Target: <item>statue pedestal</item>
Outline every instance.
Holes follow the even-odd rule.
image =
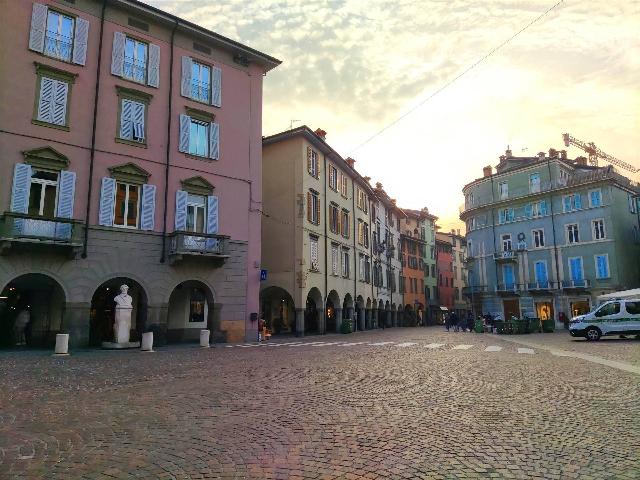
[[[123,349],[127,349],[140,348],[140,342],[126,342],[122,343],[110,342],[102,342],[102,348],[105,349],[119,350]]]

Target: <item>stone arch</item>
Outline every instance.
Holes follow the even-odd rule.
[[[340,303],[340,298],[338,294],[335,290],[331,290],[327,298],[325,308],[325,316],[326,320],[325,325],[326,325],[325,332],[335,332],[339,331],[339,327],[342,319],[342,306]],[[338,319],[338,311],[340,314]]]
[[[65,307],[68,297],[61,283],[52,276],[41,273],[25,273],[17,276],[5,284],[0,292],[0,347],[49,347],[55,345],[55,334],[64,330]]]
[[[171,296],[176,287],[184,283],[189,281],[198,282],[208,289],[211,294],[213,299],[220,298],[215,289],[208,279],[195,275],[189,276],[184,278],[179,281],[169,285],[169,287],[164,295],[163,302],[168,304]]]
[[[71,301],[71,292],[62,279],[57,273],[46,269],[36,268],[29,268],[15,271],[10,274],[4,285],[0,283],[0,292],[4,291],[13,282],[19,278],[28,275],[39,275],[49,277],[56,282],[61,289],[67,301]]]
[[[264,326],[268,329],[270,333],[275,335],[286,334],[292,334],[296,333],[295,303],[292,297],[286,289],[278,286],[271,286],[264,289],[260,292],[260,304],[261,318],[264,322]]]
[[[307,293],[304,317],[304,334],[315,333],[319,333],[321,332],[323,316],[324,312],[322,295],[320,291],[317,287],[314,287]]]
[[[220,331],[215,318],[215,297],[213,292],[206,283],[199,280],[186,280],[176,285],[169,297],[166,338],[167,342],[199,341],[200,330],[205,329],[212,331]]]

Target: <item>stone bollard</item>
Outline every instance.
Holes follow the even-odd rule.
[[[55,355],[60,356],[69,355],[68,350],[69,334],[57,334],[56,336],[55,351]]]
[[[142,334],[142,339],[141,350],[144,352],[153,352],[153,332],[146,332]]]
[[[209,348],[210,346],[209,342],[210,340],[210,330],[206,329],[202,329],[201,331],[200,329],[200,347],[205,348]]]

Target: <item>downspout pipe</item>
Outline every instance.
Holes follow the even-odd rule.
[[[552,225],[552,229],[554,252],[554,258],[556,269],[556,279],[557,289],[560,293],[561,289],[559,273],[559,265],[556,234],[555,221],[553,202],[553,193],[550,196],[550,209]],[[552,182],[552,175],[550,165],[550,158],[547,158],[547,164],[549,177],[549,181]],[[551,184],[551,193],[553,190],[553,184]]]
[[[167,138],[166,147],[166,154],[164,186],[164,205],[163,220],[162,247],[160,263],[165,263],[166,259],[167,220],[168,214],[168,186],[170,167],[171,139],[171,131],[173,111],[172,109],[173,103],[173,83],[174,45],[175,33],[179,25],[178,20],[174,24],[171,35],[170,54],[170,59],[168,105]]]
[[[357,280],[356,273],[358,270],[358,260],[356,246],[356,238],[357,234],[356,229],[356,212],[355,197],[356,193],[354,180],[351,177],[352,183],[352,202],[353,246],[354,270],[353,269],[354,283],[354,298],[353,296],[355,317],[354,322],[354,331],[358,331],[358,322],[360,321],[359,317],[360,313],[357,306]]]
[[[83,259],[88,257],[88,240],[89,224],[91,212],[94,168],[95,159],[97,122],[97,110],[98,106],[101,72],[101,64],[103,47],[104,29],[104,25],[107,0],[103,0],[102,4],[98,54],[95,88],[91,143],[88,186],[87,201],[85,217],[85,223],[83,249],[81,256]]]
[[[325,153],[323,156],[324,164],[324,233],[325,242],[324,254],[325,272],[324,277],[325,289],[325,295],[323,307],[323,313],[324,322],[322,334],[327,334],[326,328],[327,322],[327,302],[329,293],[328,290],[328,272],[329,268],[328,263],[328,254],[327,250],[328,246],[328,234],[327,230],[328,218],[328,209],[327,205],[328,201],[327,192],[327,180],[328,176],[327,163],[327,157]],[[335,307],[334,305],[334,316],[335,314]]]

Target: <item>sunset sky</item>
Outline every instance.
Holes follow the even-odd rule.
[[[360,173],[382,183],[389,194],[406,208],[428,207],[444,229],[459,225],[457,208],[463,201],[461,186],[480,176],[483,165],[495,164],[509,144],[515,155],[532,155],[550,148],[563,149],[562,132],[596,144],[610,154],[640,167],[640,1],[631,0],[566,0],[470,72],[365,145],[358,146],[420,103],[559,1],[491,0],[370,1],[216,0],[146,0],[149,3],[283,60],[283,64],[265,77],[264,89],[263,133],[267,135],[302,124],[327,130],[327,140],[343,157],[352,156]],[[582,153],[573,146],[567,150],[572,158]]]

